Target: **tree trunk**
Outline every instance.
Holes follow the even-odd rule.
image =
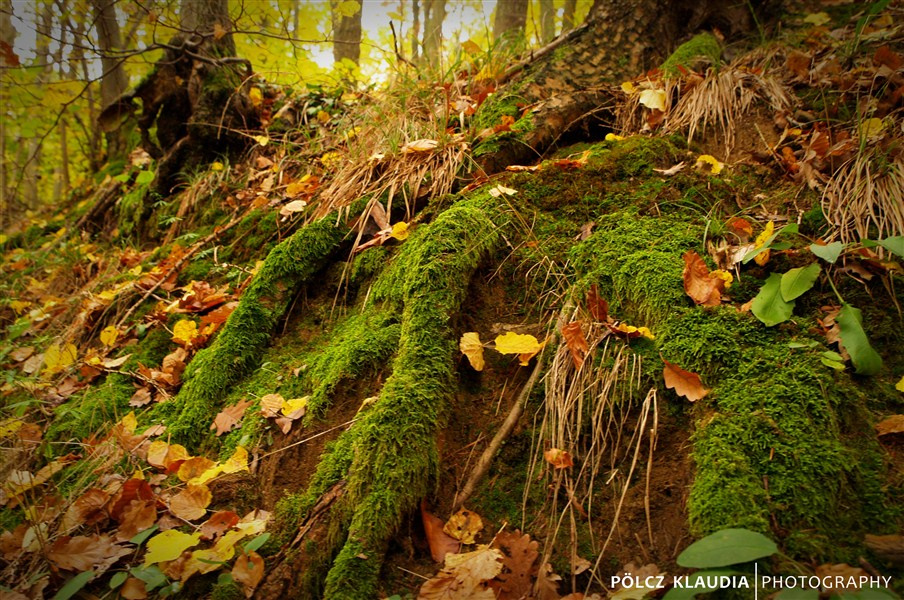
[[[333,51],[334,63],[338,64],[347,59],[357,65],[359,64],[362,32],[362,7],[360,2],[356,11],[353,15],[344,14],[339,11],[342,4],[339,0],[331,0],[331,9],[333,33]]]
[[[445,19],[446,7],[446,0],[423,0],[424,14],[423,53],[426,64],[432,68],[439,69],[441,61],[442,35],[442,26]]]
[[[116,58],[112,53],[123,49],[122,40],[119,24],[116,17],[114,0],[91,0],[93,9],[103,72],[101,80],[101,105],[105,107],[115,102],[128,87],[128,79],[121,59]],[[124,157],[127,152],[125,145],[124,136],[120,130],[106,132],[107,159]]]
[[[410,34],[412,63],[418,64],[420,57],[420,5],[419,0],[412,0],[412,28]]]
[[[231,56],[235,54],[235,46],[232,34],[232,22],[229,15],[229,0],[181,0],[180,21],[181,29],[204,37],[203,48],[209,54],[215,56]],[[218,37],[220,31],[221,27],[223,34]]]
[[[499,40],[504,37],[510,39],[517,39],[518,35],[523,35],[526,23],[529,0],[499,0],[496,5],[496,9],[493,32],[494,40]]]
[[[575,27],[575,16],[577,0],[565,0],[563,9],[562,32],[563,33],[568,31]]]
[[[539,0],[540,12],[540,39],[542,44],[548,44],[555,36],[555,10],[553,0]]]
[[[11,218],[8,194],[7,170],[8,166],[6,142],[6,115],[0,115],[0,228],[4,228],[8,225],[7,221]],[[17,32],[12,23],[13,7],[11,0],[0,0],[0,43],[11,48],[14,47]],[[7,101],[7,83],[5,78],[0,78],[0,105],[6,106]],[[7,62],[7,53],[0,53],[0,67],[12,67]]]

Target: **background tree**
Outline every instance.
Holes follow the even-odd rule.
[[[422,48],[425,63],[432,68],[437,69],[441,63],[441,53],[443,36],[442,29],[446,14],[446,0],[423,0],[423,20],[424,24]]]
[[[333,30],[333,51],[334,63],[340,64],[344,61],[351,61],[354,65],[359,66],[362,34],[362,8],[360,3],[353,0],[331,0],[330,4]]]
[[[117,19],[114,0],[91,0],[103,72],[101,80],[101,104],[103,108],[115,102],[126,90],[128,86],[128,80],[122,59],[114,54],[123,50],[123,46],[119,23]],[[108,158],[121,157],[127,152],[124,135],[118,130],[106,132]]]
[[[509,39],[513,39],[523,34],[527,20],[527,16],[529,0],[499,0],[496,5],[493,30],[493,34],[494,40],[499,40],[505,37]]]

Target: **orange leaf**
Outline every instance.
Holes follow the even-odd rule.
[[[663,359],[664,367],[663,374],[665,382],[667,388],[674,389],[677,394],[686,398],[692,402],[701,399],[707,395],[709,391],[703,387],[700,377],[697,374],[686,371],[674,364]]]
[[[583,332],[579,321],[574,321],[562,327],[562,335],[570,352],[576,369],[580,369],[589,350],[588,344]]]
[[[203,539],[208,540],[212,540],[220,536],[226,531],[239,523],[239,518],[237,514],[231,511],[225,510],[221,510],[212,514],[210,518],[201,525],[200,530]]]
[[[608,321],[608,302],[599,296],[597,285],[593,284],[587,292],[587,308],[593,318],[598,322],[604,323]]]
[[[134,478],[126,481],[123,485],[117,498],[110,507],[110,513],[113,518],[122,523],[124,519],[124,512],[133,500],[152,501],[156,501],[156,497],[147,480]]]
[[[253,551],[246,554],[242,554],[237,558],[231,573],[234,579],[245,587],[246,596],[250,597],[255,589],[262,579],[264,574],[264,560],[260,555]]]
[[[140,579],[133,577],[129,577],[125,582],[120,589],[120,595],[127,600],[144,600],[148,595],[145,583]]]
[[[188,484],[186,488],[174,496],[170,500],[169,509],[171,513],[177,517],[190,521],[198,519],[206,515],[207,509],[212,499],[212,495],[209,489],[204,485],[196,485]]]
[[[876,428],[879,436],[894,434],[899,433],[904,433],[904,415],[900,414],[892,415],[884,419],[876,425]]]
[[[712,276],[707,266],[701,257],[694,251],[688,251],[683,256],[685,267],[683,272],[684,288],[687,294],[698,304],[705,306],[718,306],[721,302],[721,294],[725,288],[726,281],[718,277]]]
[[[116,535],[117,541],[125,541],[129,540],[139,533],[154,525],[157,519],[156,500],[133,500],[121,511],[120,525]]]
[[[216,429],[216,435],[219,436],[230,431],[238,426],[239,422],[242,418],[247,407],[251,405],[251,402],[243,399],[236,404],[226,408],[218,414],[210,428],[212,430]]]
[[[459,541],[443,531],[444,523],[441,519],[432,514],[426,510],[426,503],[423,499],[421,502],[421,513],[423,525],[432,557],[435,562],[443,562],[446,554],[450,553],[454,554],[458,552],[461,546]]]
[[[556,448],[552,448],[544,452],[544,457],[546,461],[553,465],[556,469],[560,469],[572,467],[574,463],[572,457],[569,452]]]

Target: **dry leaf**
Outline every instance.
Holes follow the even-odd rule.
[[[10,358],[16,362],[21,362],[26,360],[34,353],[35,347],[27,346],[25,347],[18,348],[10,353]]]
[[[221,510],[212,514],[210,518],[201,525],[200,530],[203,539],[207,540],[211,540],[215,539],[240,522],[237,514],[231,511],[225,510]]]
[[[674,389],[678,395],[686,398],[692,402],[701,399],[707,395],[709,391],[703,387],[700,377],[697,374],[686,371],[674,364],[663,359],[664,366],[663,375],[667,389]]]
[[[218,414],[210,428],[212,430],[216,429],[216,435],[219,436],[236,428],[242,418],[247,407],[251,405],[250,401],[243,399],[236,404],[226,408]]]
[[[129,577],[119,590],[120,596],[128,600],[144,600],[148,595],[145,582],[135,577]]]
[[[418,600],[496,600],[496,594],[483,583],[494,578],[502,571],[502,565],[500,561],[503,557],[500,550],[484,548],[464,554],[447,554],[445,568],[422,586],[419,592]]]
[[[434,561],[442,563],[447,553],[456,553],[460,550],[461,544],[458,540],[444,532],[444,525],[443,521],[426,510],[426,503],[423,499],[421,502],[421,511],[422,521],[431,555]]]
[[[531,540],[529,535],[521,533],[519,529],[513,532],[503,531],[497,534],[493,545],[503,553],[503,569],[490,584],[498,591],[498,600],[517,600],[530,597],[532,592],[532,579],[536,572],[535,563],[539,555],[539,543]]]
[[[117,541],[127,541],[131,539],[139,533],[151,527],[157,520],[156,500],[132,500],[122,511],[119,519],[120,525],[116,533],[116,537]]]
[[[605,323],[609,321],[608,311],[609,307],[608,302],[599,296],[597,285],[593,284],[588,290],[586,299],[587,309],[596,322]]]
[[[443,528],[443,532],[456,539],[466,544],[474,544],[476,535],[483,529],[483,523],[481,517],[477,514],[462,507],[458,512],[450,517]]]
[[[103,510],[110,498],[110,493],[100,489],[93,488],[86,491],[73,502],[69,507],[63,517],[60,524],[60,531],[67,532],[86,523],[91,524],[103,518],[106,514]]]
[[[107,536],[92,535],[94,536],[61,536],[54,541],[47,553],[47,558],[56,566],[62,569],[82,572],[92,570],[99,574],[105,571],[122,556],[132,553],[133,548],[119,545]]]
[[[674,176],[685,168],[686,164],[683,160],[682,162],[678,163],[667,169],[653,169],[653,171],[659,173],[663,176],[667,177]]]
[[[204,517],[207,513],[206,509],[212,500],[212,495],[209,489],[204,485],[196,485],[188,484],[184,489],[170,499],[169,508],[170,512],[175,516],[185,520],[192,521]]]
[[[489,193],[492,197],[497,198],[504,195],[513,195],[517,194],[517,190],[500,185],[496,185],[496,186],[490,189]]]
[[[245,589],[246,596],[250,598],[255,589],[262,579],[264,574],[264,559],[257,553],[252,551],[247,554],[241,554],[236,560],[231,573],[236,582],[241,583]]]
[[[553,465],[555,469],[560,469],[572,467],[574,463],[572,457],[569,452],[556,448],[551,448],[543,453],[546,461]]]
[[[562,327],[561,332],[572,357],[576,369],[580,369],[589,350],[589,346],[582,330],[581,322],[575,321]]]
[[[296,213],[303,211],[307,205],[307,202],[302,200],[294,200],[281,207],[279,214],[284,217],[289,217]]]
[[[876,428],[879,436],[901,433],[904,433],[904,414],[895,414],[897,415],[892,415],[884,419],[876,425]]]
[[[281,409],[285,402],[284,398],[279,394],[265,394],[260,400],[261,411],[264,417],[269,418],[273,418],[278,417]]]
[[[121,523],[123,522],[125,511],[134,500],[145,501],[152,501],[156,502],[156,497],[149,483],[143,479],[132,478],[124,482],[119,492],[117,497],[109,507],[109,511],[112,517]]]
[[[467,332],[462,335],[459,346],[460,350],[468,359],[472,367],[477,371],[482,371],[485,365],[484,358],[484,348],[479,338],[479,334],[475,332]]]
[[[180,481],[187,482],[198,477],[216,465],[216,463],[210,459],[205,457],[193,457],[183,462],[178,468],[177,475]]]
[[[399,149],[402,154],[418,153],[423,152],[429,152],[438,147],[438,143],[436,140],[428,139],[420,139],[405,144]]]
[[[732,277],[723,271],[715,271],[711,273],[702,258],[694,251],[688,251],[682,257],[685,264],[683,274],[684,288],[687,294],[698,304],[705,306],[718,306],[721,302],[721,296],[730,281],[727,281],[725,276]]]

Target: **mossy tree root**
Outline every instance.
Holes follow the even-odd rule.
[[[336,251],[348,232],[344,222],[337,223],[337,214],[331,214],[302,228],[273,249],[211,346],[199,352],[185,370],[185,383],[175,398],[159,406],[159,417],[174,419],[168,426],[173,438],[190,445],[197,445],[208,428],[229,388],[257,366],[260,356],[299,287],[324,267]]]
[[[310,511],[320,496],[345,479],[343,497],[331,510],[329,531],[342,533],[331,537],[335,544],[317,549],[321,557],[334,557],[319,598],[350,600],[377,598],[379,574],[388,540],[437,480],[439,459],[436,436],[447,414],[454,383],[454,357],[456,344],[452,321],[463,303],[471,279],[481,261],[501,245],[510,215],[499,202],[484,192],[457,203],[440,215],[434,223],[420,227],[404,245],[399,256],[374,285],[374,297],[402,310],[400,341],[392,372],[375,403],[350,430],[341,436],[322,460],[301,503],[301,512]],[[322,572],[316,577],[309,571],[300,577],[301,595],[312,593],[323,583]],[[325,564],[304,553],[307,568]]]

